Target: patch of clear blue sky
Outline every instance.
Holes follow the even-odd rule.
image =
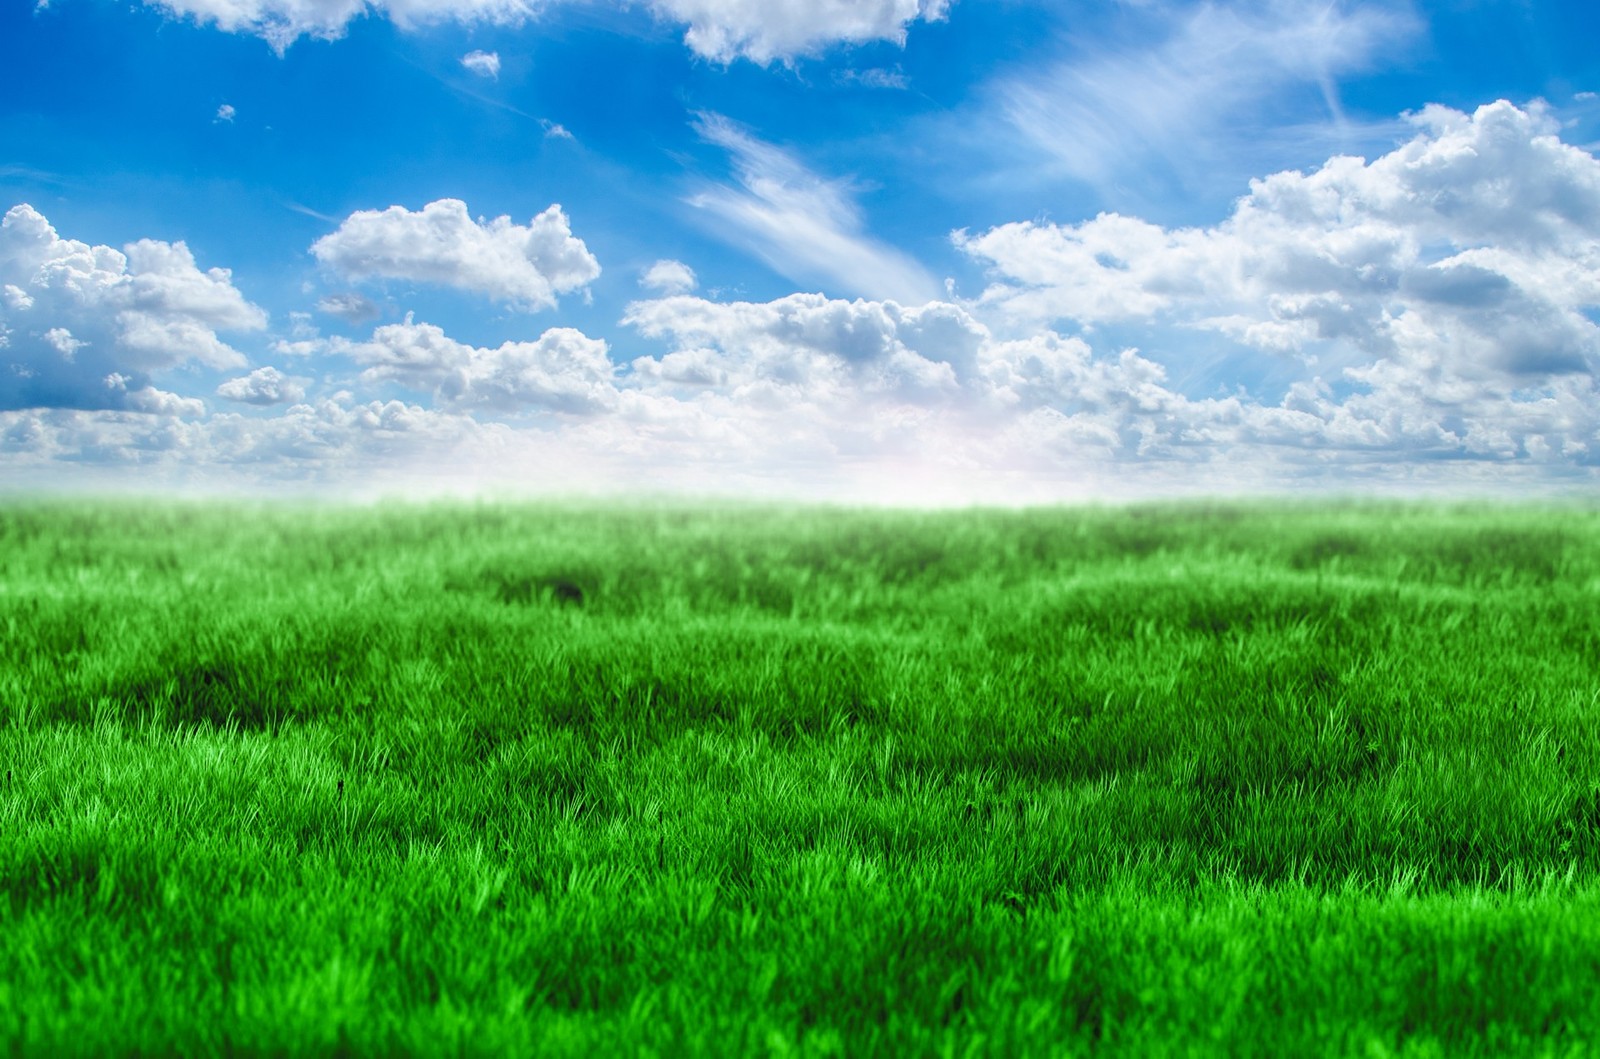
[[[306,249],[351,211],[461,197],[476,215],[508,214],[519,223],[558,201],[605,270],[588,303],[569,295],[558,310],[517,315],[468,297],[398,285],[366,291],[479,345],[532,337],[548,326],[572,325],[611,342],[620,362],[650,346],[616,323],[644,268],[659,257],[684,259],[717,296],[767,299],[804,288],[718,236],[685,198],[707,183],[731,181],[724,151],[699,140],[691,123],[697,111],[723,114],[824,177],[849,182],[868,232],[976,294],[983,276],[949,246],[948,232],[1033,218],[1071,223],[1112,208],[1167,225],[1216,223],[1254,175],[1321,164],[1333,148],[1376,154],[1404,135],[1394,118],[1433,101],[1467,109],[1503,96],[1520,103],[1542,96],[1572,122],[1569,143],[1594,140],[1596,110],[1573,97],[1600,88],[1590,2],[1466,2],[1387,7],[1412,17],[1412,28],[1373,48],[1370,59],[1336,78],[1337,122],[1321,86],[1299,82],[1222,116],[1210,137],[1239,136],[1211,154],[1177,136],[1156,155],[1132,150],[1098,183],[1048,164],[1002,120],[1001,89],[1069,66],[1154,54],[1194,10],[1194,4],[1059,4],[958,0],[946,22],[913,25],[904,51],[888,43],[837,49],[789,68],[698,61],[682,44],[680,27],[593,5],[561,6],[522,28],[465,27],[449,22],[405,32],[378,18],[358,19],[340,41],[299,40],[280,58],[262,40],[168,19],[153,9],[101,0],[57,0],[42,11],[18,1],[0,6],[0,205],[31,201],[65,236],[116,245],[141,237],[188,240],[203,267],[228,266],[246,295],[272,312],[275,331],[341,284],[321,276]],[[498,81],[472,76],[458,61],[471,49],[498,51],[503,65]],[[905,90],[863,88],[844,73],[879,68],[904,76]],[[257,364],[270,360],[262,344],[241,343]],[[319,316],[326,331],[365,332]],[[548,136],[546,122],[566,127],[575,139]],[[232,123],[214,120],[222,103],[236,108]]]

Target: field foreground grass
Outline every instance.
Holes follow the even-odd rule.
[[[1224,504],[929,514],[742,507],[468,506],[345,508],[15,501],[0,511],[0,1040],[18,1054],[1023,1055],[1590,1055],[1600,1050],[1600,515],[1581,508]]]

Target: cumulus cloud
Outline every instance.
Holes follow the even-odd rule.
[[[689,24],[684,40],[696,54],[725,64],[741,57],[763,64],[814,53],[834,44],[888,41],[903,45],[909,24],[920,20],[935,21],[944,17],[950,0],[651,0],[651,8],[662,16]]]
[[[61,327],[54,327],[45,332],[42,337],[47,345],[56,350],[64,360],[70,362],[77,350],[83,347],[86,343],[75,338],[68,329]]]
[[[495,349],[477,348],[449,338],[440,327],[407,318],[406,322],[377,328],[369,342],[348,346],[349,355],[368,367],[363,376],[368,382],[394,381],[413,389],[431,390],[439,403],[452,410],[480,409],[502,413],[546,411],[588,415],[615,404],[614,366],[608,357],[608,345],[570,328],[550,328],[534,342],[507,342]]]
[[[138,397],[150,386],[150,374],[193,361],[219,369],[244,367],[244,356],[220,338],[218,331],[255,331],[266,327],[266,314],[237,291],[227,269],[200,270],[186,244],[142,239],[121,250],[60,238],[44,216],[25,203],[8,210],[0,227],[0,356],[17,385],[0,390],[0,407],[50,406],[140,409],[155,399]],[[105,381],[114,375],[121,382],[108,386]]]
[[[216,391],[217,395],[226,399],[243,403],[263,406],[298,403],[305,395],[303,380],[286,376],[271,365],[252,371],[249,375],[228,380],[219,386]]]
[[[394,278],[467,290],[530,312],[555,307],[558,295],[581,289],[600,275],[600,265],[581,240],[572,235],[569,221],[559,205],[553,205],[524,225],[514,224],[508,216],[474,221],[462,200],[441,198],[414,212],[400,206],[352,213],[335,232],[316,241],[310,250],[322,264],[347,279]]]
[[[719,231],[785,277],[801,285],[823,281],[848,293],[912,304],[935,300],[943,294],[942,285],[915,259],[866,235],[864,219],[847,185],[819,177],[787,151],[753,137],[746,130],[718,114],[700,115],[695,127],[704,140],[728,150],[740,188],[713,184],[689,198],[690,204],[705,212]]]
[[[686,294],[695,290],[698,284],[695,273],[688,265],[676,260],[664,259],[656,262],[641,275],[640,286],[668,295]]]
[[[500,59],[497,52],[489,52],[481,50],[474,50],[461,57],[461,65],[471,72],[479,76],[497,80],[501,67]]]
[[[204,402],[193,398],[188,398],[147,385],[136,388],[130,386],[130,378],[114,372],[105,377],[104,384],[108,390],[125,395],[122,404],[127,410],[152,415],[182,418],[198,418],[206,413]]]
[[[662,358],[638,358],[633,365],[635,376],[652,386],[671,388],[718,386],[745,397],[766,401],[854,397],[858,392],[891,393],[924,398],[953,394],[973,373],[986,330],[959,307],[940,302],[909,309],[893,302],[844,301],[813,294],[797,294],[766,303],[718,303],[685,295],[631,304],[623,320],[648,337],[668,339],[677,348]]]
[[[236,109],[230,104],[224,103],[219,106],[215,114],[214,123],[232,123],[236,116]]]

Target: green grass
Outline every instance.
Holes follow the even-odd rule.
[[[0,524],[0,1039],[20,1054],[1027,1055],[1590,1055],[1600,1047],[1600,512],[1578,508],[1227,504],[929,514],[738,506],[467,506],[348,508],[12,501]]]

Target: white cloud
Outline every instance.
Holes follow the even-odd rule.
[[[665,259],[656,261],[640,278],[640,286],[660,293],[670,295],[686,294],[695,290],[698,285],[695,273],[688,265],[676,260]]]
[[[236,109],[230,104],[224,103],[219,106],[214,117],[214,123],[231,123],[235,120],[236,114]]]
[[[802,285],[823,281],[848,293],[912,304],[940,299],[944,288],[926,269],[909,256],[866,235],[863,218],[846,185],[818,177],[786,151],[757,139],[721,115],[703,114],[695,127],[704,139],[729,151],[740,187],[709,186],[690,198],[690,204],[706,212],[726,235],[784,277]]]
[[[763,64],[818,52],[832,44],[888,41],[904,45],[908,25],[919,20],[935,21],[944,17],[950,0],[651,0],[651,9],[666,17],[689,24],[684,40],[696,54],[725,64],[741,57]]]
[[[985,329],[958,307],[940,302],[909,309],[892,302],[831,300],[817,294],[797,294],[766,303],[719,303],[683,296],[631,304],[623,320],[648,337],[670,339],[676,349],[664,358],[638,358],[633,373],[650,388],[719,386],[741,396],[768,402],[823,399],[842,401],[863,392],[899,394],[909,399],[932,400],[951,395],[974,373]]]
[[[187,245],[142,239],[120,250],[60,238],[45,217],[24,203],[9,210],[0,226],[0,288],[4,293],[0,330],[7,337],[0,357],[22,384],[0,395],[0,407],[50,406],[135,408],[151,374],[195,360],[213,368],[243,367],[244,357],[220,338],[217,331],[254,331],[264,328],[268,318],[233,286],[228,269],[200,271]],[[115,373],[127,384],[108,388],[102,381]]]
[[[298,403],[305,397],[304,381],[284,375],[274,367],[267,366],[252,371],[249,375],[232,379],[221,384],[216,391],[217,395],[229,400],[261,406]]]
[[[75,338],[68,329],[60,327],[54,327],[45,332],[43,336],[45,343],[55,350],[66,361],[70,362],[78,349],[82,348],[86,343]]]
[[[0,291],[3,296],[6,307],[14,311],[22,311],[32,308],[34,302],[32,296],[20,287],[13,284],[6,284]]]
[[[556,295],[581,289],[601,274],[599,264],[582,241],[572,235],[569,222],[559,205],[553,205],[521,227],[505,216],[474,222],[462,200],[440,199],[413,213],[401,206],[351,213],[335,232],[318,240],[310,250],[323,264],[348,279],[393,278],[453,287],[477,293],[527,311],[551,308],[557,304]]]
[[[501,63],[497,52],[489,52],[481,50],[475,50],[463,56],[460,61],[462,66],[471,72],[479,76],[492,79],[497,79],[501,68]]]
[[[609,359],[607,344],[569,328],[549,329],[534,342],[507,342],[494,349],[476,348],[449,338],[440,327],[408,320],[376,329],[370,341],[349,346],[348,353],[367,368],[363,378],[370,382],[394,381],[413,389],[431,390],[439,403],[455,411],[476,408],[502,413],[542,411],[590,414],[615,404],[614,366]]]
[[[136,388],[129,386],[130,380],[119,373],[113,372],[105,377],[104,384],[108,390],[124,395],[123,405],[127,410],[151,415],[181,418],[198,418],[207,412],[204,403],[198,399],[188,398],[147,385]]]
[[[540,124],[547,138],[556,139],[575,140],[575,136],[564,126],[548,119],[539,119]]]

